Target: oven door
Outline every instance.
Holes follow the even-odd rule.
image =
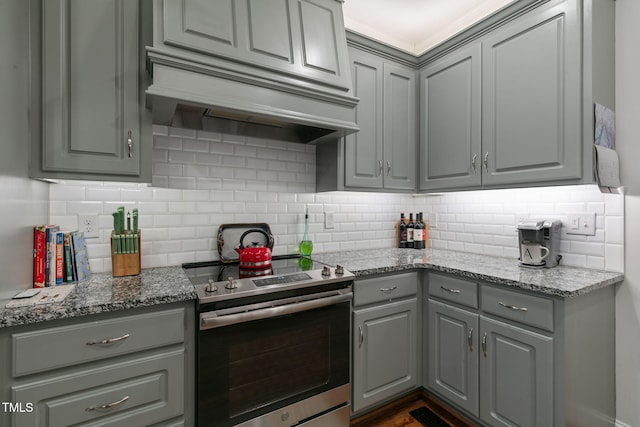
[[[349,377],[349,332],[350,301],[346,300],[326,306],[301,310],[291,305],[289,313],[249,321],[220,323],[224,325],[201,330],[199,334],[198,379],[198,425],[203,426],[232,426],[271,412],[340,387],[348,389]],[[337,403],[344,405],[348,400],[348,392],[344,400]],[[208,313],[202,313],[201,325],[206,323],[202,319]],[[327,411],[332,407],[319,409]],[[293,423],[301,421],[291,419]]]

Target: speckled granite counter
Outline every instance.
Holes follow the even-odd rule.
[[[88,279],[76,284],[74,288],[62,303],[53,303],[17,308],[5,308],[6,300],[0,307],[0,328],[5,327],[81,316],[100,313],[196,299],[197,297],[193,286],[186,276],[182,267],[172,267],[145,269],[137,276],[113,278],[110,274],[94,274]]]
[[[423,268],[455,274],[472,279],[530,290],[562,297],[573,297],[623,281],[623,274],[594,270],[562,266],[546,269],[521,267],[515,259],[488,256],[430,248],[423,250],[389,248],[313,254],[312,259],[332,265],[340,264],[359,277],[376,274]]]

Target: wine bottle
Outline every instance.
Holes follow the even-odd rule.
[[[416,222],[414,232],[414,249],[425,249],[424,232],[425,226],[422,220],[422,213],[416,213]]]
[[[400,213],[400,222],[398,226],[398,247],[401,248],[406,248],[407,240],[407,230],[405,222],[405,218],[404,213]]]
[[[414,248],[414,236],[415,224],[413,221],[413,215],[411,212],[409,215],[409,221],[407,225],[407,243],[406,247],[409,248]]]

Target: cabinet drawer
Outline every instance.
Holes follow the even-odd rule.
[[[418,281],[416,272],[393,275],[361,280],[356,280],[354,287],[354,306],[358,306],[377,302],[381,302],[416,294]]]
[[[184,309],[180,308],[161,312],[127,316],[117,319],[96,321],[70,326],[47,328],[31,332],[12,334],[13,362],[13,376],[17,377],[47,370],[106,358],[184,341],[185,319]]]
[[[12,402],[32,402],[33,412],[15,414],[12,426],[17,427],[41,427],[68,426],[89,423],[102,426],[123,425],[150,425],[182,414],[184,409],[184,354],[182,349],[100,367],[75,371],[44,381],[40,380],[12,387]]]
[[[554,325],[553,300],[542,297],[524,294],[508,290],[487,286],[482,286],[481,293],[482,310],[487,313],[495,314],[501,317],[553,332]]]
[[[428,280],[428,285],[429,295],[437,297],[441,299],[474,308],[478,308],[478,286],[476,282],[471,281],[452,276],[432,273],[429,273]]]

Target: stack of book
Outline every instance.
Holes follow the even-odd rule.
[[[89,277],[91,273],[85,240],[84,233],[77,231],[61,231],[59,225],[43,225],[34,227],[33,272],[33,287],[38,288],[60,285],[78,281]]]

